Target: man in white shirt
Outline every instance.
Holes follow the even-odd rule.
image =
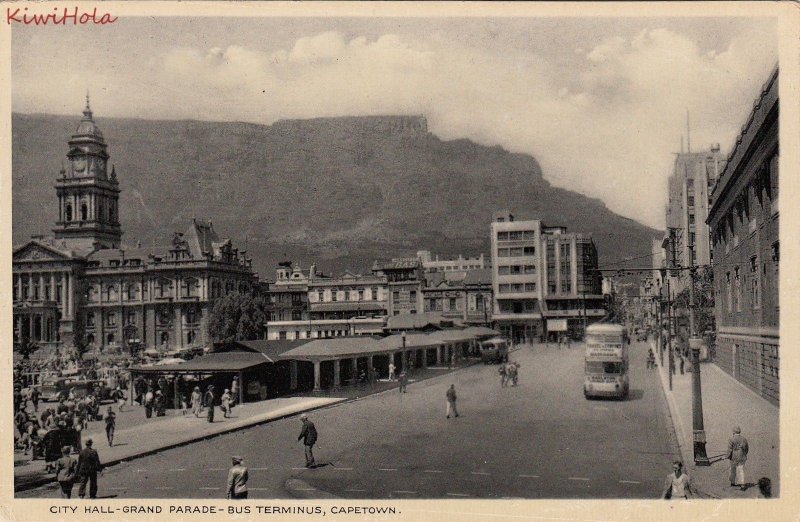
[[[666,480],[665,490],[663,496],[666,499],[689,499],[692,495],[690,478],[688,474],[683,473],[683,466],[681,461],[675,461],[673,464],[673,472],[669,474]]]

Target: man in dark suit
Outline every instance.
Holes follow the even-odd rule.
[[[103,469],[97,451],[93,449],[93,442],[91,438],[85,442],[85,447],[79,454],[77,465],[77,472],[80,482],[78,494],[81,499],[85,497],[87,482],[89,485],[89,495],[91,499],[95,499],[97,492],[97,473]]]
[[[303,440],[305,448],[306,467],[313,467],[315,463],[313,452],[313,446],[317,440],[317,432],[314,423],[308,420],[308,416],[304,413],[300,416],[303,426],[300,434],[298,437],[298,441]]]

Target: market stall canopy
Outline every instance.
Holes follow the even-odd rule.
[[[405,334],[405,348],[434,347],[443,343],[432,334],[418,333]],[[403,348],[403,334],[394,334],[380,340],[379,342],[384,350],[399,350]]]
[[[309,339],[302,339],[300,340],[266,340],[238,341],[234,342],[232,347],[234,351],[239,351],[263,354],[267,358],[269,362],[275,363],[279,361],[282,354],[313,341]]]

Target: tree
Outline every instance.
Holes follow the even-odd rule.
[[[209,321],[209,332],[213,341],[217,343],[229,344],[239,340],[251,340],[260,338],[263,334],[266,317],[262,301],[246,294],[233,293],[216,300],[212,309]]]
[[[694,277],[695,299],[695,325],[696,333],[700,338],[707,332],[715,332],[713,273],[711,267],[699,267]],[[688,325],[690,310],[689,289],[688,284],[675,298],[674,304],[681,316],[685,317],[684,323]],[[688,343],[688,327],[681,331],[682,343]]]

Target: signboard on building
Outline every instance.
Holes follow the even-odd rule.
[[[567,319],[547,319],[547,330],[550,332],[568,332]]]

